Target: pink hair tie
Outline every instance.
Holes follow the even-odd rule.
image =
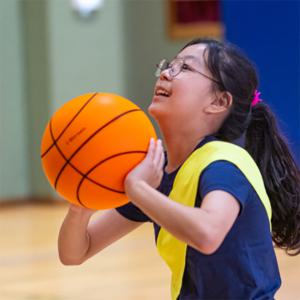
[[[257,90],[255,90],[255,93],[251,103],[251,106],[254,107],[257,103],[262,102],[262,98],[261,100],[259,97],[261,93]]]

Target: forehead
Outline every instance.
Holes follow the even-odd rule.
[[[199,62],[202,64],[204,63],[204,58],[203,56],[205,48],[206,50],[206,45],[204,44],[197,44],[195,45],[191,45],[184,49],[180,52],[178,54],[176,57],[181,58],[188,59]]]

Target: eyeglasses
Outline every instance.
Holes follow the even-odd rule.
[[[175,59],[171,61],[173,62],[169,62],[165,59],[161,60],[161,62],[156,66],[155,77],[159,77],[162,72],[168,69],[169,73],[172,78],[176,77],[182,70],[188,70],[199,74],[218,84],[220,84],[220,82],[201,72],[196,70],[190,66],[185,63],[184,59],[178,58]]]

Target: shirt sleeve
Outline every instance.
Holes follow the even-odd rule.
[[[116,211],[122,215],[124,217],[130,220],[138,222],[146,222],[151,221],[149,217],[143,213],[140,209],[133,204],[133,203],[130,202],[120,207],[116,208]]]
[[[240,170],[237,166],[230,162],[221,160],[212,163],[207,167],[205,168],[201,175],[199,180],[198,191],[198,195],[200,195],[201,200],[210,192],[216,190],[221,190],[225,191],[229,193],[239,202],[241,209],[240,214],[245,206],[246,202],[253,190],[251,185],[245,176]]]

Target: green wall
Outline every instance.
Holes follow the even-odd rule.
[[[20,6],[20,1],[16,0],[5,1],[1,0],[0,3],[0,107],[0,198],[20,197],[29,193],[30,189],[28,179],[28,170],[29,166],[27,141],[26,108],[24,93],[24,69],[22,29],[22,22]]]
[[[166,18],[166,1],[160,0],[145,1],[137,0],[125,0],[126,4],[124,8],[126,36],[125,42],[126,60],[126,69],[129,75],[125,77],[127,89],[128,97],[133,100],[139,102],[144,109],[149,105],[152,99],[153,88],[156,80],[154,74],[156,65],[162,58],[172,58],[183,45],[185,41],[178,41],[170,40],[167,35]]]
[[[81,17],[71,8],[69,0],[0,0],[1,31],[0,32],[1,44],[5,41],[0,53],[1,67],[0,71],[1,87],[0,136],[1,140],[0,157],[0,198],[12,197],[43,196],[50,194],[51,190],[41,169],[40,156],[40,142],[44,128],[51,115],[65,102],[78,95],[93,91],[102,91],[120,94],[132,100],[146,110],[151,100],[154,82],[154,71],[156,63],[163,57],[171,57],[182,46],[183,42],[173,42],[166,39],[165,8],[165,0],[106,0],[102,9],[87,19]]]
[[[41,170],[39,148],[40,150],[40,139],[46,123],[49,117],[49,113],[51,104],[49,83],[48,42],[48,38],[46,33],[47,27],[47,12],[46,1],[39,1],[30,0],[26,1],[21,1],[21,5],[23,21],[23,35],[25,63],[24,72],[25,89],[24,102],[26,102],[26,108],[28,135],[27,134],[28,146],[28,159],[30,163],[28,167],[29,186],[30,196],[38,196],[44,194],[50,190],[49,186],[44,177]]]
[[[122,0],[116,0],[106,1],[102,10],[97,12],[89,19],[82,18],[71,9],[69,1],[56,0],[48,1],[47,17],[48,25],[49,62],[52,111],[58,108],[65,101],[80,94],[93,91],[107,91],[115,93],[123,94],[125,89],[124,79],[124,60],[123,47],[125,36],[123,25]]]
[[[31,196],[41,196],[50,192],[50,188],[41,169],[40,154],[40,141],[45,127],[51,115],[65,102],[78,95],[94,91],[108,91],[124,95],[124,63],[122,55],[123,41],[124,36],[122,22],[122,0],[107,1],[103,10],[98,12],[89,19],[82,19],[71,7],[69,1],[63,0],[40,1],[28,0],[23,2],[24,22],[25,26],[26,70],[28,75],[26,79],[28,88],[27,95],[29,123],[30,157],[30,188]]]

